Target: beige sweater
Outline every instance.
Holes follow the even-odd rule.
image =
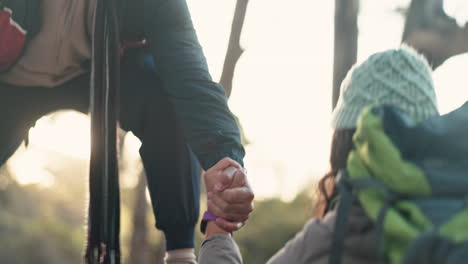
[[[18,86],[49,87],[55,87],[84,73],[90,70],[87,65],[91,57],[91,36],[93,21],[93,15],[95,0],[42,0],[42,8],[41,6],[42,24],[41,29],[28,45],[23,55],[15,65],[7,72],[0,75],[0,82],[6,83]]]

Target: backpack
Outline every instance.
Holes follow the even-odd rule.
[[[35,0],[0,0],[0,73],[8,70],[17,60],[21,55],[28,40],[37,33],[40,26],[40,20],[38,12],[39,8],[39,1]]]
[[[37,34],[41,26],[40,6],[42,1],[34,0],[0,0],[0,73],[8,71],[22,55],[29,41]],[[118,0],[118,4],[121,36],[123,36],[122,41],[122,53],[125,49],[142,46],[146,42],[142,42],[143,38],[143,27],[144,23],[142,18],[144,1],[140,0],[136,1]]]
[[[340,197],[329,262],[333,264],[341,263],[343,252],[343,238],[346,231],[347,217],[352,203],[357,200],[374,224],[377,231],[376,241],[380,263],[395,264],[463,264],[468,262],[468,102],[460,108],[446,115],[435,117],[416,125],[398,109],[388,106],[375,106],[367,108],[360,117],[357,129],[353,138],[354,147],[348,158],[346,170],[340,172],[337,182]]]

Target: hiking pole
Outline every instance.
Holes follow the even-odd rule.
[[[119,95],[119,75],[120,71],[119,52],[119,34],[117,16],[117,6],[115,0],[98,0],[96,4],[92,42],[91,103],[91,152],[89,185],[90,189],[88,224],[88,238],[85,256],[85,264],[120,264],[120,245],[119,241],[120,217],[120,208],[117,151],[118,107]]]

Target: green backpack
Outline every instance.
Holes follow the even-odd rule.
[[[346,170],[341,172],[337,181],[340,196],[329,264],[340,264],[343,251],[343,240],[347,226],[347,217],[352,203],[357,200],[374,223],[378,234],[376,242],[378,246],[380,263],[397,264],[461,264],[468,263],[468,102],[464,106],[449,114],[436,117],[416,125],[397,109],[389,106],[370,107],[363,112],[359,120],[357,129],[353,138],[354,148],[349,155]]]

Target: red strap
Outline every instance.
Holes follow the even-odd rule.
[[[120,56],[123,56],[128,49],[144,47],[145,46],[148,44],[147,40],[137,41],[128,41],[124,40],[121,42],[120,51]]]
[[[0,10],[0,72],[5,71],[16,61],[21,54],[25,44],[26,38],[26,32],[18,24],[14,22],[11,15],[11,11],[7,10]]]

